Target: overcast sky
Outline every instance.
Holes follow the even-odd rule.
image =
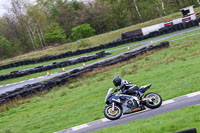
[[[0,17],[6,12],[6,8],[10,7],[10,0],[0,0]],[[78,0],[81,1],[93,1],[91,0]],[[32,1],[37,1],[35,0],[29,0]]]
[[[7,10],[6,9],[10,7],[10,1],[12,0],[0,0],[0,17],[5,13],[6,13]],[[37,0],[28,0],[33,2]]]
[[[1,16],[7,11],[4,9],[10,5],[10,0],[0,0],[0,16]]]

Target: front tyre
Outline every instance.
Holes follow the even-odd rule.
[[[106,106],[104,110],[104,116],[109,119],[111,120],[115,120],[120,118],[122,114],[122,110],[121,107],[120,107],[117,105],[116,104],[113,112],[112,110],[112,106]]]
[[[160,107],[162,103],[162,99],[160,95],[156,93],[152,92],[151,92],[147,94],[143,97],[147,100],[145,100],[145,105],[149,108],[154,109]]]

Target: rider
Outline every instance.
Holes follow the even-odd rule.
[[[134,84],[132,84],[132,83],[122,79],[118,76],[117,76],[113,79],[113,83],[116,87],[118,86],[120,87],[116,89],[115,92],[119,91],[120,89],[122,92],[122,93],[130,95],[139,96],[140,99],[141,97],[145,94],[140,91],[139,90],[138,86]]]

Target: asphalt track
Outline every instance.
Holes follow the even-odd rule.
[[[65,72],[54,73],[49,76],[45,75],[45,76],[35,78],[23,81],[14,83],[1,86],[0,87],[0,94],[2,94],[11,91],[16,90],[14,89],[19,88],[29,84],[33,84],[39,82],[50,79],[57,76],[61,75],[65,73],[68,73],[74,70],[75,69],[79,69],[84,68],[82,66],[68,70]],[[197,30],[199,30],[200,28],[200,27],[193,27],[195,28],[186,29],[178,32],[172,33],[168,35],[159,37],[159,38],[152,39],[152,40],[154,43],[169,39],[170,38],[179,35]],[[147,41],[143,41],[139,43],[133,44],[128,46],[117,48],[113,50],[109,50],[105,52],[111,52],[126,48],[136,46],[143,45],[140,47],[138,47],[129,51],[130,52],[132,52],[147,46],[151,45],[150,41],[149,40]],[[92,65],[98,62],[99,63],[104,61],[107,60],[114,58],[117,56],[122,55],[128,52],[123,52],[123,53],[110,57],[109,57],[105,59],[100,60],[94,63],[88,64],[86,65],[88,66]],[[199,34],[198,32],[197,34]]]
[[[113,121],[106,119],[106,118],[95,121],[81,125],[67,129],[61,131],[55,132],[57,133],[85,133],[94,131],[114,126],[131,122],[136,120],[148,118],[155,116],[159,114],[165,113],[171,111],[177,110],[182,108],[195,105],[199,105],[200,103],[200,91],[192,93],[182,96],[172,99],[168,100],[163,102],[162,106],[156,109],[147,109],[143,111],[134,113],[127,115],[122,116],[120,119]],[[103,114],[103,111],[102,112]],[[134,127],[134,124],[133,125]]]

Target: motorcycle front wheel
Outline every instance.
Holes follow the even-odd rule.
[[[120,107],[117,105],[116,104],[113,112],[112,110],[112,106],[106,106],[104,110],[104,116],[109,119],[111,120],[115,120],[120,118],[122,114],[122,110],[121,107]]]
[[[148,100],[145,101],[145,105],[149,108],[154,109],[160,107],[162,103],[162,99],[160,95],[156,93],[152,92],[151,92],[147,94],[143,97]]]

